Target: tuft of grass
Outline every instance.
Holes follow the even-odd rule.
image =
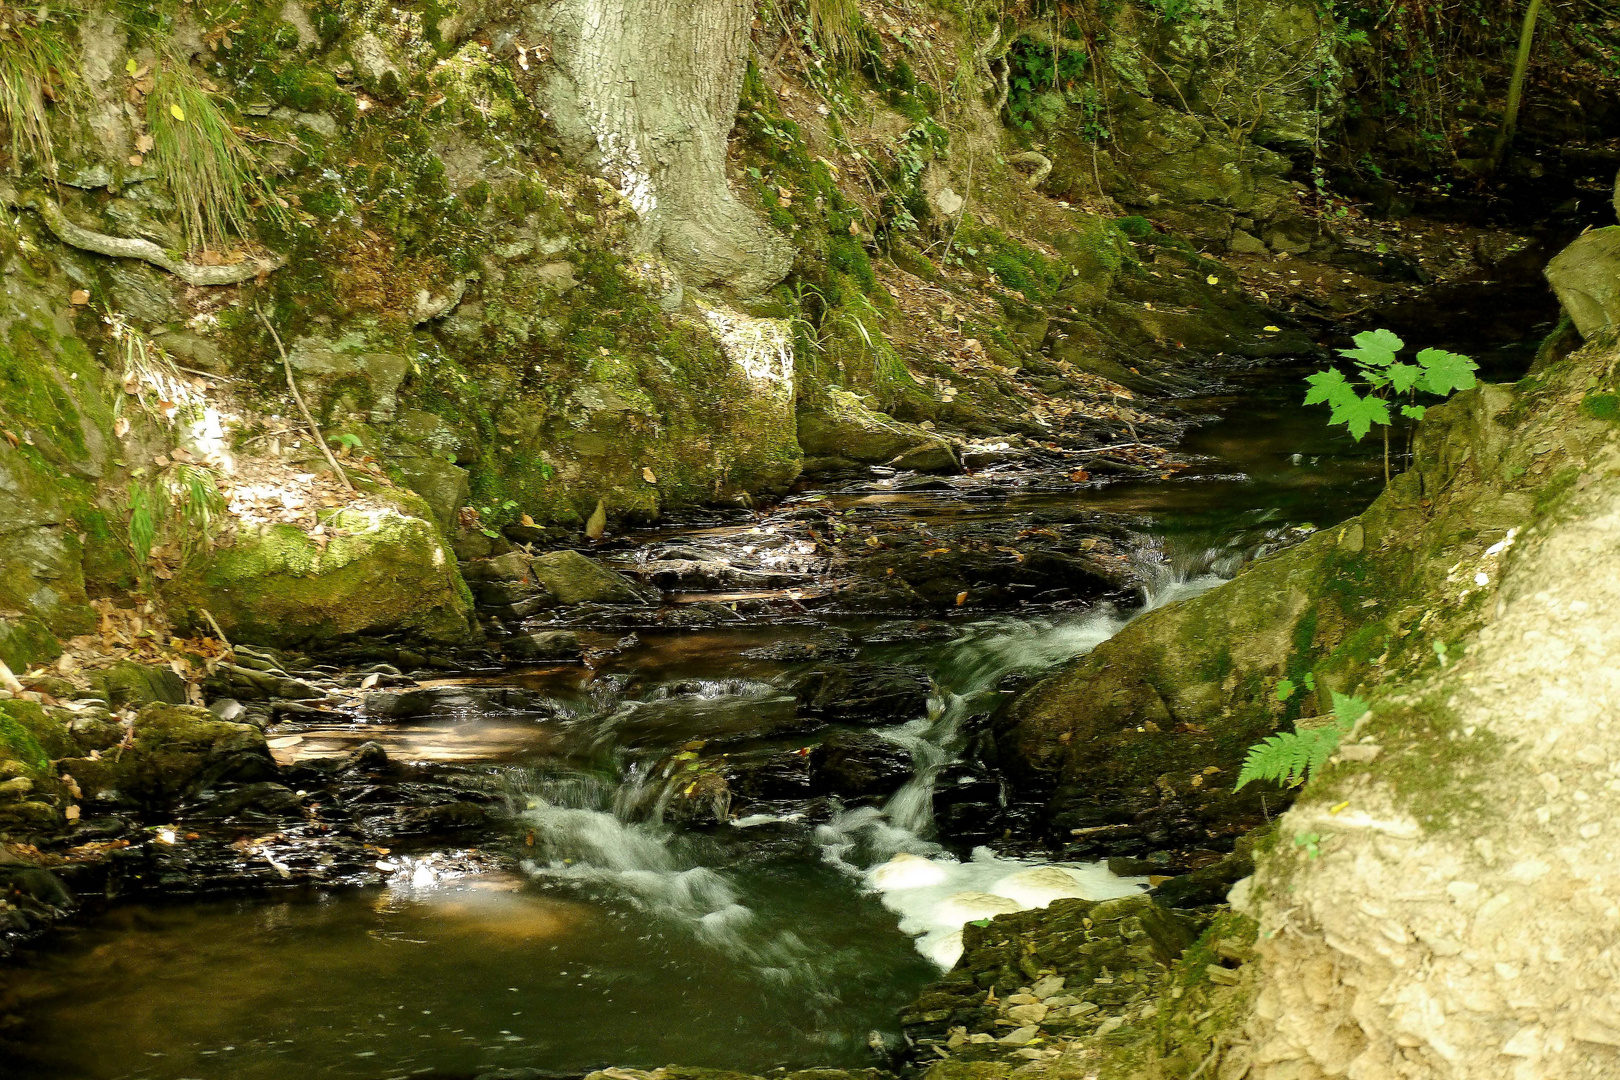
[[[831,60],[841,62],[856,56],[859,50],[856,29],[859,12],[856,0],[807,0],[808,15],[812,35]]]
[[[56,163],[46,104],[52,101],[72,112],[81,91],[78,67],[57,27],[49,21],[48,8],[42,6],[34,15],[0,3],[0,117],[9,132],[12,172],[21,174],[24,158],[30,156],[40,163],[47,174],[55,173]]]
[[[155,85],[145,104],[156,165],[181,212],[188,247],[193,250],[224,250],[230,233],[245,233],[253,201],[262,202],[274,215],[279,204],[259,170],[257,158],[231,124],[215,95],[205,88],[185,63],[170,57],[155,77]]]

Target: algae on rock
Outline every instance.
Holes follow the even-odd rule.
[[[446,544],[428,513],[408,514],[393,506],[380,505],[336,511],[324,523],[330,537],[316,537],[292,525],[278,525],[239,533],[235,543],[169,581],[162,592],[180,619],[202,626],[208,611],[232,640],[275,647],[329,645],[353,636],[395,636],[445,644],[464,644],[476,638],[470,618],[471,597]]]

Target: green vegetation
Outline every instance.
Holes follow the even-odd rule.
[[[1399,412],[1410,420],[1421,420],[1427,409],[1415,401],[1419,392],[1445,398],[1456,390],[1474,387],[1478,365],[1467,356],[1433,348],[1421,350],[1411,364],[1396,360],[1405,342],[1386,328],[1355,335],[1355,348],[1338,351],[1353,362],[1357,381],[1350,380],[1339,368],[1329,368],[1306,377],[1311,388],[1305,398],[1305,405],[1327,403],[1331,410],[1329,424],[1344,424],[1358,443],[1376,423],[1383,429],[1385,478],[1390,478],[1389,429],[1392,421],[1389,404],[1404,399]],[[1367,388],[1365,393],[1358,393],[1357,385]]]
[[[262,203],[273,217],[279,215],[279,206],[259,170],[257,160],[211,93],[182,59],[171,57],[156,74],[154,87],[145,104],[156,165],[178,205],[189,248],[220,251],[228,245],[230,232],[246,233],[253,203]]]
[[[1274,735],[1251,747],[1244,762],[1234,790],[1240,790],[1253,780],[1271,780],[1284,787],[1301,785],[1326,763],[1355,725],[1368,711],[1368,704],[1361,699],[1333,691],[1334,719],[1326,725]]]
[[[32,157],[49,173],[55,173],[56,161],[46,104],[50,100],[72,111],[81,92],[77,65],[53,20],[48,5],[42,5],[32,14],[0,3],[0,117],[9,132],[12,172],[21,174],[25,157]]]

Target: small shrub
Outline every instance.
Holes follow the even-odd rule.
[[[1467,356],[1433,348],[1421,350],[1411,364],[1396,359],[1405,342],[1389,330],[1381,329],[1355,335],[1355,348],[1339,350],[1340,354],[1354,363],[1355,379],[1348,378],[1336,367],[1317,372],[1306,379],[1311,388],[1303,401],[1307,405],[1325,403],[1331,407],[1329,424],[1343,424],[1358,443],[1376,424],[1383,429],[1385,477],[1389,479],[1389,426],[1393,423],[1389,405],[1404,399],[1399,411],[1407,418],[1421,421],[1428,407],[1415,403],[1419,392],[1445,398],[1456,390],[1475,387],[1477,364]],[[1357,387],[1365,387],[1365,393],[1358,392]]]

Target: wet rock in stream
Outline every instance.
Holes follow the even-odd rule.
[[[810,779],[815,793],[836,795],[852,800],[882,799],[898,790],[913,774],[912,754],[900,745],[879,735],[856,732],[833,732],[810,752]]]
[[[513,686],[488,685],[427,687],[409,690],[376,692],[366,696],[362,709],[367,717],[392,720],[410,719],[441,715],[477,716],[492,713],[522,713],[548,716],[556,714],[557,704],[534,692]]]
[[[1165,969],[1193,942],[1195,927],[1145,895],[1098,902],[1059,898],[1045,908],[998,916],[963,926],[964,954],[954,969],[922,993],[900,1020],[919,1048],[947,1047],[959,1061],[997,1061],[1012,1050],[1060,1037],[1106,1032],[1148,1015]],[[923,1063],[936,1059],[930,1049]]]
[[[804,675],[794,684],[793,693],[804,712],[835,722],[876,725],[901,723],[924,715],[933,684],[926,671],[921,666],[860,662],[818,668]]]

